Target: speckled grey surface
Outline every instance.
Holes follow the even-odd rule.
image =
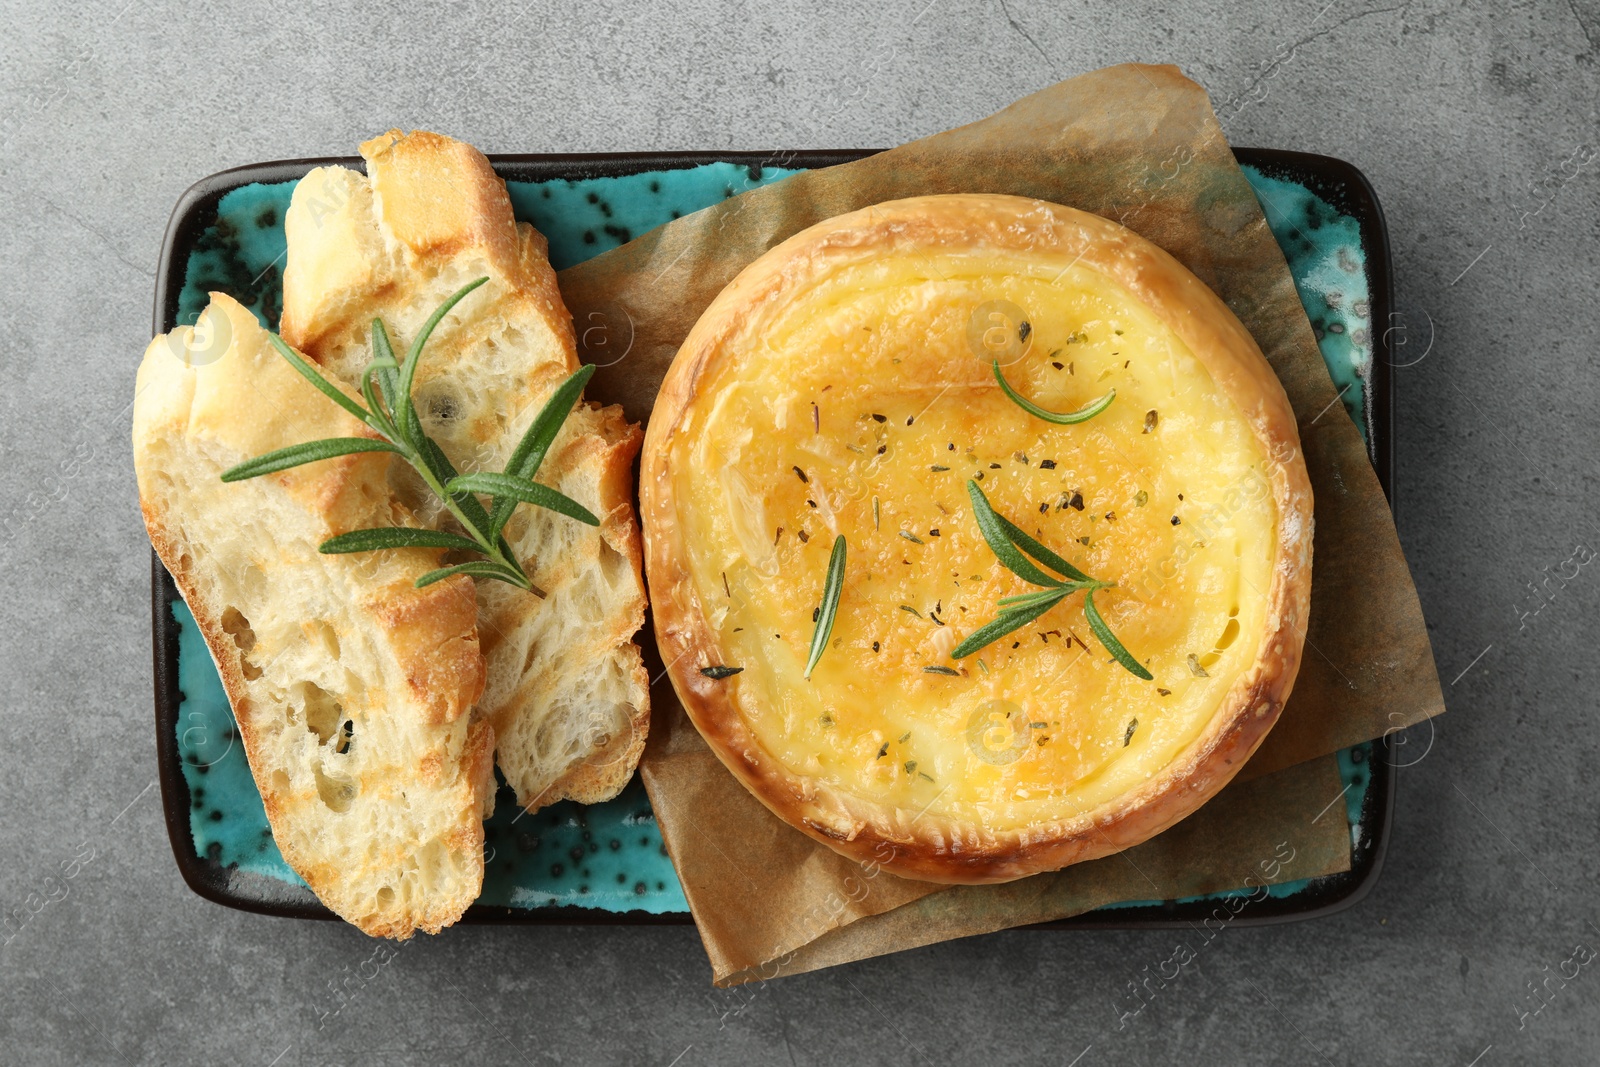
[[[0,77],[0,370],[0,562],[5,574],[0,653],[0,911],[28,916],[0,933],[0,1061],[26,1063],[854,1063],[1583,1064],[1600,1057],[1600,937],[1595,640],[1600,574],[1568,562],[1597,544],[1596,292],[1600,277],[1600,9],[1591,0],[1463,10],[1436,1],[1063,5],[909,0],[846,16],[809,4],[582,5],[582,17],[480,3],[322,14],[296,3],[220,4],[201,17],[168,0],[36,6],[9,0]],[[1132,1016],[1126,984],[1158,971],[1177,943],[1174,933],[1006,933],[729,992],[716,992],[692,929],[464,929],[411,943],[382,965],[354,930],[239,914],[200,900],[176,876],[153,783],[146,551],[126,446],[133,373],[148,332],[155,255],[171,204],[194,178],[231,165],[284,156],[338,154],[389,125],[437,127],[495,152],[888,145],[980,117],[1057,78],[1128,59],[1175,62],[1210,88],[1234,142],[1339,154],[1366,170],[1388,210],[1400,286],[1397,454],[1400,531],[1429,617],[1451,714],[1412,732],[1387,868],[1370,898],[1341,916],[1273,929],[1224,931]]]

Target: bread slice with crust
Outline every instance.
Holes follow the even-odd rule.
[[[500,470],[546,399],[578,366],[571,323],[539,232],[514,220],[506,187],[482,154],[467,144],[427,132],[391,132],[362,145],[368,175],[339,167],[317,168],[299,182],[286,218],[287,245],[282,336],[347,383],[357,383],[370,359],[370,320],[382,317],[402,354],[433,309],[464,284],[485,275],[490,280],[463,300],[433,334],[418,370],[414,395],[424,427],[460,471]],[[567,797],[587,804],[611,798],[627,783],[643,749],[649,719],[648,680],[634,639],[646,607],[639,534],[633,506],[632,468],[642,435],[619,408],[577,404],[535,477],[578,501],[602,519],[597,529],[528,505],[517,508],[505,536],[544,598],[492,580],[478,583],[479,627],[489,677],[479,707],[495,726],[498,765],[529,811]],[[447,525],[450,520],[416,483],[405,498],[428,524]]]
[[[317,439],[372,434],[303,379],[273,348],[253,314],[226,295],[215,293],[198,323],[152,340],[139,370],[133,420],[133,447],[142,509],[152,542],[191,608],[223,680],[277,844],[284,857],[328,907],[369,934],[405,939],[418,929],[433,933],[454,922],[479,895],[484,869],[482,820],[492,797],[492,728],[469,713],[485,682],[472,580],[459,576],[416,590],[415,579],[438,565],[440,551],[411,549],[356,555],[322,555],[316,547],[330,536],[369,527],[417,524],[390,486],[393,456],[382,453],[347,455],[243,482],[222,483],[224,470],[270,450]]]

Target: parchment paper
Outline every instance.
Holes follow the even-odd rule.
[[[1245,825],[1310,857],[1348,856],[1348,833],[1338,818],[1309,819],[1340,791],[1329,759],[1306,762],[1440,713],[1444,707],[1426,628],[1390,514],[1359,434],[1342,409],[1279,248],[1202,90],[1170,66],[1123,65],[1070,79],[1019,101],[988,119],[852,163],[797,175],[678,220],[560,274],[560,286],[584,341],[604,335],[612,348],[580,353],[603,366],[589,385],[589,398],[623,404],[630,418],[644,422],[676,348],[711,299],[752,259],[814,222],[877,202],[928,193],[989,192],[1031,196],[1084,209],[1120,222],[1165,248],[1217,292],[1251,331],[1282,381],[1295,411],[1316,501],[1312,612],[1299,678],[1281,719],[1236,783],[1185,823],[1130,853],[1008,886],[956,890],[868,873],[781,823],[738,786],[699,739],[667,684],[655,687],[651,739],[640,770],[720,983],[747,980],[784,959],[783,973],[1086,910],[1111,900],[1185,895],[1187,883],[1224,873],[1223,884],[1263,859],[1233,832]],[[1151,878],[1133,886],[1124,870],[1135,853]],[[624,359],[611,355],[622,332],[631,338]]]
[[[1342,803],[1329,802],[1343,791],[1336,758],[1328,756],[1248,782],[1234,782],[1193,816],[1157,838],[1126,852],[1004,885],[938,887],[907,904],[831,929],[796,949],[772,954],[759,964],[723,974],[716,956],[712,957],[718,985],[731,985],[808,971],[890,952],[1080,914],[1109,903],[1194,896],[1244,887],[1250,894],[1213,907],[1213,917],[1224,922],[1248,912],[1272,884],[1346,871],[1350,866],[1350,836]],[[824,892],[807,906],[828,909],[835,906]]]
[[[1193,816],[1156,838],[1122,854],[1000,886],[954,887],[899,878],[840,856],[780,821],[730,775],[701,739],[664,682],[651,695],[671,702],[671,714],[653,716],[664,732],[652,735],[642,774],[719,985],[769,979],[941,941],[1075,915],[1112,902],[1183,897],[1307,878],[1350,869],[1350,839],[1337,760],[1330,755],[1247,782],[1234,781]]]

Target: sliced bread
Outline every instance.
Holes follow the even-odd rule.
[[[467,144],[426,132],[392,132],[362,145],[367,175],[340,167],[317,168],[299,182],[286,218],[288,243],[282,324],[284,338],[348,384],[356,383],[370,360],[370,320],[381,317],[402,353],[435,307],[463,285],[481,276],[490,280],[463,300],[433,334],[417,374],[414,394],[424,427],[460,471],[500,470],[545,400],[578,366],[571,323],[539,232],[514,220],[506,187],[482,154]],[[602,520],[597,529],[528,505],[518,507],[505,535],[543,598],[495,581],[478,583],[478,620],[488,679],[478,708],[494,725],[499,766],[524,809],[533,810],[565,798],[591,804],[614,796],[630,778],[644,746],[649,717],[648,678],[634,639],[646,606],[631,473],[642,433],[615,408],[578,403],[535,477],[582,503]],[[449,517],[416,481],[401,492],[427,525],[449,526]]]
[[[224,484],[221,472],[263,452],[321,438],[371,434],[316,390],[275,351],[252,313],[224,294],[214,294],[197,324],[154,339],[138,372],[132,439],[142,509],[153,545],[185,596],[220,672],[277,843],[285,859],[330,909],[371,935],[401,938],[450,925],[478,897],[483,877],[483,817],[492,797],[492,727],[469,713],[485,682],[472,580],[459,576],[416,590],[415,579],[438,565],[440,551],[411,549],[353,555],[322,555],[316,547],[330,536],[368,527],[418,524],[391,488],[392,457],[382,453],[347,455],[247,481]]]

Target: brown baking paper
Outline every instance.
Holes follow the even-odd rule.
[[[699,737],[664,681],[652,695],[669,701],[671,713],[654,717],[663,732],[652,735],[643,773],[657,818],[703,940],[718,986],[764,980],[943,941],[1076,915],[1115,901],[1172,899],[1348,871],[1351,843],[1337,758],[1327,756],[1253,780],[1233,782],[1194,815],[1158,837],[1127,852],[1003,885],[956,887],[899,878],[841,856],[777,819],[727,771]]]
[[[1249,894],[1216,904],[1201,928],[1248,913],[1270,885],[1349,870],[1351,836],[1342,803],[1343,785],[1335,756],[1327,756],[1247,782],[1234,782],[1192,817],[1151,841],[1118,854],[1002,885],[949,887],[895,880],[928,890],[912,902],[828,930],[798,948],[779,953],[741,971],[721,971],[728,964],[711,957],[718,985],[731,985],[809,971],[895,951],[1081,914],[1103,905],[1136,900],[1165,900],[1246,888]],[[807,906],[833,909],[838,904],[823,893]],[[857,870],[844,891],[865,882],[869,872]]]
[[[680,219],[559,275],[587,360],[603,365],[588,387],[590,398],[623,404],[630,418],[645,422],[672,356],[707,304],[744,266],[781,241],[818,221],[881,201],[931,193],[988,192],[1030,196],[1091,211],[1126,225],[1169,251],[1223,298],[1255,337],[1283,383],[1296,414],[1317,504],[1311,618],[1299,679],[1282,717],[1240,779],[1187,822],[1134,850],[1152,876],[1142,887],[1129,886],[1118,856],[1009,886],[951,889],[867,872],[781,823],[738,786],[694,733],[667,684],[655,686],[651,739],[640,770],[720,983],[747,979],[783,957],[786,971],[876,954],[939,939],[1082,912],[1110,900],[1185,895],[1188,882],[1255,863],[1229,828],[1249,823],[1310,857],[1323,855],[1335,838],[1347,864],[1348,832],[1338,819],[1306,820],[1316,782],[1339,792],[1326,760],[1307,762],[1440,713],[1443,703],[1426,628],[1389,511],[1359,433],[1343,412],[1283,257],[1203,91],[1174,68],[1125,64],[1058,83],[984,120],[852,163],[803,173]],[[588,344],[631,336],[623,359]]]

